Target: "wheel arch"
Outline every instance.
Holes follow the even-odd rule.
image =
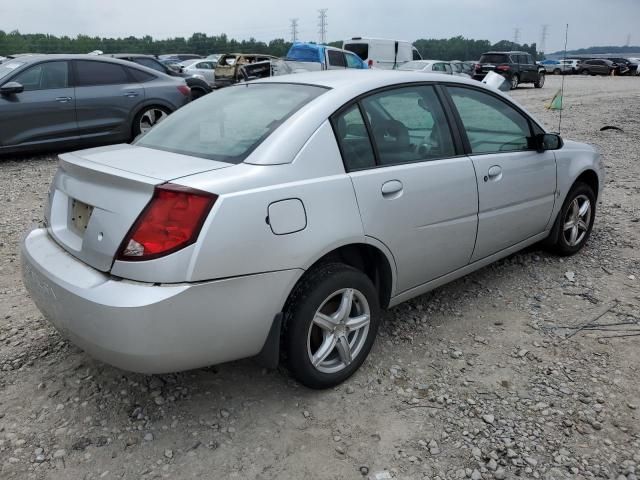
[[[148,108],[155,107],[160,107],[167,110],[169,114],[173,113],[177,108],[169,103],[163,100],[159,99],[150,99],[145,101],[132,110],[129,121],[129,133],[133,136],[135,129],[135,122],[139,114],[144,110]]]
[[[395,290],[396,282],[396,270],[395,261],[391,253],[385,245],[374,239],[367,238],[366,241],[346,243],[334,247],[328,251],[323,252],[318,255],[305,266],[305,270],[308,271],[324,263],[339,262],[360,270],[368,276],[378,291],[381,308],[386,308]],[[302,280],[303,274],[296,285]]]

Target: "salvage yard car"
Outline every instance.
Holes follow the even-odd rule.
[[[492,71],[501,75],[507,79],[511,85],[511,89],[516,89],[520,84],[527,83],[533,83],[536,88],[542,88],[545,82],[545,70],[544,66],[536,64],[531,54],[525,52],[511,51],[509,52],[488,52],[483,54],[475,68],[473,76],[475,80],[482,81],[488,72]]]
[[[287,70],[287,73],[299,73],[307,71],[336,70],[348,68],[363,69],[368,69],[367,64],[363,61],[354,53],[344,50],[329,46],[301,42],[297,42],[291,46],[284,60],[284,64],[282,70]]]
[[[381,308],[390,308],[542,240],[561,256],[577,253],[589,239],[604,178],[600,156],[593,147],[550,134],[528,113],[505,94],[462,77],[410,72],[346,70],[297,74],[260,80],[216,91],[173,114],[134,143],[62,154],[45,209],[45,226],[31,231],[22,242],[24,283],[38,307],[63,335],[97,358],[124,369],[150,373],[185,370],[257,355],[263,364],[276,366],[281,350],[294,377],[311,388],[328,388],[345,380],[360,367],[372,347],[381,319]]]
[[[266,70],[265,76],[271,76],[271,61],[278,60],[274,56],[262,54],[253,54],[237,53],[235,54],[225,54],[220,57],[214,71],[215,87],[219,88],[231,85],[246,79],[246,74],[244,67],[258,64]],[[252,72],[258,74],[260,72]]]
[[[127,61],[93,55],[34,55],[20,57],[0,64],[0,154],[84,145],[127,142],[149,129],[190,100],[190,90],[183,78],[175,78]]]

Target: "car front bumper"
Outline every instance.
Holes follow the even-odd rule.
[[[67,338],[94,357],[122,369],[146,373],[162,373],[192,369],[256,355],[261,351],[274,318],[282,309],[288,295],[301,274],[302,270],[286,270],[206,282],[162,285],[127,281],[96,270],[73,257],[58,245],[43,228],[29,232],[22,245],[22,262],[24,283],[34,302],[46,318]]]

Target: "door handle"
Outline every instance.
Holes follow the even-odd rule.
[[[498,165],[494,165],[489,168],[487,174],[484,178],[484,182],[488,182],[489,180],[496,181],[500,180],[502,177],[502,168]]]
[[[139,94],[137,92],[130,91],[130,92],[123,93],[125,94],[123,95],[130,98],[137,97]]]
[[[56,97],[56,99],[55,100],[60,103],[66,103],[72,100],[72,97]]]
[[[402,194],[403,186],[402,182],[398,180],[392,180],[385,182],[382,186],[381,191],[383,198],[393,199],[397,198]]]

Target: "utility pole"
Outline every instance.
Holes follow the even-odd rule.
[[[514,41],[513,39],[514,44],[519,45],[520,35],[520,28],[514,28]]]
[[[298,20],[299,19],[295,18],[290,19],[291,38],[293,43],[295,43],[298,39]]]
[[[539,51],[543,54],[545,53],[546,49],[546,41],[548,37],[548,31],[549,25],[545,24],[546,25],[542,25],[541,36],[540,46]]]
[[[318,9],[319,17],[319,21],[318,25],[320,29],[319,31],[320,37],[320,44],[326,44],[327,24],[328,26],[327,19],[327,14],[328,8]]]

